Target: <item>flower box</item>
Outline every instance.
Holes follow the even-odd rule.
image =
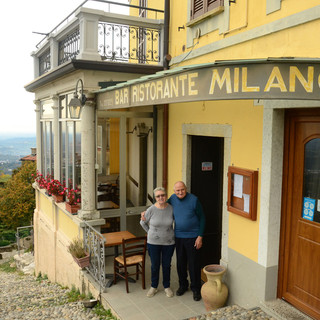
[[[52,195],[54,200],[55,200],[55,202],[59,203],[64,202],[64,195]]]
[[[68,202],[66,202],[65,205],[67,211],[73,214],[76,214],[80,208],[80,205],[78,204],[71,204]]]
[[[81,258],[77,258],[73,256],[74,261],[78,264],[80,268],[84,268],[89,266],[90,264],[90,257],[88,253],[86,256]]]

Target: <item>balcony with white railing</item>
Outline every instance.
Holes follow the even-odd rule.
[[[139,65],[151,65],[162,67],[164,54],[164,10],[135,6],[111,1],[91,0],[83,3],[77,8],[65,19],[60,23],[37,44],[37,49],[31,54],[34,58],[34,77],[37,78],[59,67],[74,61],[82,61],[93,62],[101,64],[105,63],[127,63]],[[97,10],[97,4],[101,5]]]

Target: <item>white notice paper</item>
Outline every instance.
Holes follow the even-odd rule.
[[[250,195],[246,194],[243,194],[244,202],[244,212],[245,212],[249,213],[250,205]]]
[[[243,177],[242,175],[234,174],[234,187],[233,196],[235,197],[242,198],[243,182]]]

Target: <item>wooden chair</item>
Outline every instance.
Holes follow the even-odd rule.
[[[126,282],[126,287],[127,293],[129,293],[128,282],[128,278],[131,276],[136,275],[136,280],[140,279],[139,278],[139,274],[143,275],[142,276],[142,288],[145,289],[145,261],[147,242],[147,236],[128,239],[122,239],[122,254],[114,258],[114,284],[116,284],[117,277],[123,278]],[[135,272],[129,272],[128,267],[135,267]]]

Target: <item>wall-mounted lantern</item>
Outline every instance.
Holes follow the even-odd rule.
[[[84,105],[87,99],[86,97],[83,93],[83,83],[81,79],[80,78],[77,82],[76,87],[74,94],[74,96],[71,100],[69,104],[69,110],[70,118],[73,119],[80,119],[80,116],[82,108]],[[81,86],[80,90],[78,90],[79,82]],[[79,91],[79,95],[78,94]]]

